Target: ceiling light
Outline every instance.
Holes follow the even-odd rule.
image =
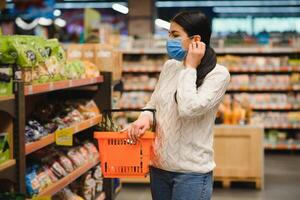
[[[43,26],[49,26],[53,23],[52,19],[41,17],[40,19],[39,17],[38,23]]]
[[[57,20],[56,18],[54,22],[57,26],[61,27],[65,27],[66,25],[66,21],[65,20],[61,18],[57,18]]]
[[[212,10],[216,13],[231,13],[229,14],[238,13],[300,13],[300,7],[216,7]]]
[[[247,1],[228,1],[230,0],[224,1],[215,1],[209,0],[211,1],[157,1],[156,3],[156,7],[204,7],[225,6],[230,6],[228,7],[237,6],[298,6],[300,5],[300,1],[296,0],[287,0],[281,1],[271,0],[257,1],[259,0]]]
[[[128,14],[129,11],[128,7],[125,6],[117,3],[115,3],[112,5],[112,9],[123,14]]]
[[[30,23],[26,23],[24,20],[19,17],[17,17],[15,21],[17,26],[23,29],[24,30],[30,30],[34,28],[38,25],[38,21],[40,20],[36,19]]]
[[[160,19],[156,19],[155,21],[155,25],[162,28],[169,30],[170,28],[170,23],[164,20]]]
[[[53,14],[55,17],[59,17],[61,15],[61,11],[59,9],[55,9],[53,13]]]

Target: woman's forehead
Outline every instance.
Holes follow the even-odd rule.
[[[175,22],[171,22],[170,26],[170,30],[168,31],[173,32],[184,32],[183,28],[178,24]]]

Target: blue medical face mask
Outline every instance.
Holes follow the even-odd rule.
[[[186,56],[187,52],[182,46],[182,40],[179,38],[175,38],[173,39],[168,39],[167,42],[166,46],[167,50],[169,56],[174,59],[180,61],[184,60],[184,59]]]

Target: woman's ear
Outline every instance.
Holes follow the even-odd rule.
[[[194,43],[195,42],[199,41],[200,43],[201,39],[201,36],[199,35],[195,35],[193,38]]]

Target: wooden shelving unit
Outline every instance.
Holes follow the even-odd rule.
[[[86,172],[97,165],[99,163],[99,159],[98,158],[94,160],[93,160],[76,169],[71,173],[65,177],[59,180],[55,183],[49,186],[38,194],[37,196],[40,197],[47,196],[51,196],[55,194],[59,191],[67,186],[78,178]]]
[[[10,159],[12,160],[8,160],[5,162],[0,164],[0,172],[7,169],[8,168],[9,168],[15,165],[16,164],[16,160],[14,159]]]
[[[82,98],[83,97],[89,98],[94,100],[100,110],[111,109],[111,98],[112,74],[109,72],[102,72],[100,77],[75,80],[67,80],[41,84],[29,85],[25,85],[23,81],[19,80],[14,80],[14,95],[6,97],[0,97],[0,110],[9,113],[13,118],[13,152],[14,154],[12,159],[4,163],[0,164],[0,171],[1,177],[7,178],[16,183],[15,191],[22,194],[26,194],[25,176],[27,165],[25,156],[44,147],[55,142],[54,134],[50,134],[38,141],[25,145],[25,137],[26,109],[30,109],[26,103],[34,104],[42,95],[28,97],[28,96],[38,94],[43,94],[47,95],[50,92],[65,90],[72,88],[73,90],[66,92],[66,96]],[[46,196],[50,196],[56,193],[65,187],[99,163],[99,159],[98,157],[94,160],[89,162],[78,168],[67,176],[40,192],[39,197]],[[72,126],[74,133],[77,133],[97,125],[101,120],[102,116],[99,114],[97,116]],[[105,199],[110,200],[114,199],[114,194],[112,191],[113,185],[111,180],[105,178],[104,183],[104,190],[105,194],[100,195],[100,199],[106,196]],[[79,96],[75,88],[83,87],[84,86],[93,86],[92,89],[81,91]],[[13,167],[16,173],[11,177],[5,174],[7,169]],[[36,97],[36,101],[30,101]]]
[[[55,133],[52,133],[48,135],[35,142],[30,143],[26,144],[25,149],[25,151],[26,155],[27,155],[38,150],[55,142]],[[103,116],[99,115],[95,117],[84,121],[80,123],[70,127],[71,128],[73,128],[74,132],[74,134],[80,132],[96,125],[99,123],[100,123],[102,117]]]
[[[103,82],[103,78],[101,75],[100,77],[94,78],[90,78],[74,80],[66,80],[54,82],[47,83],[43,84],[29,85],[25,86],[25,95],[31,95],[35,94],[44,93],[57,90],[60,90],[72,88],[89,85]]]

